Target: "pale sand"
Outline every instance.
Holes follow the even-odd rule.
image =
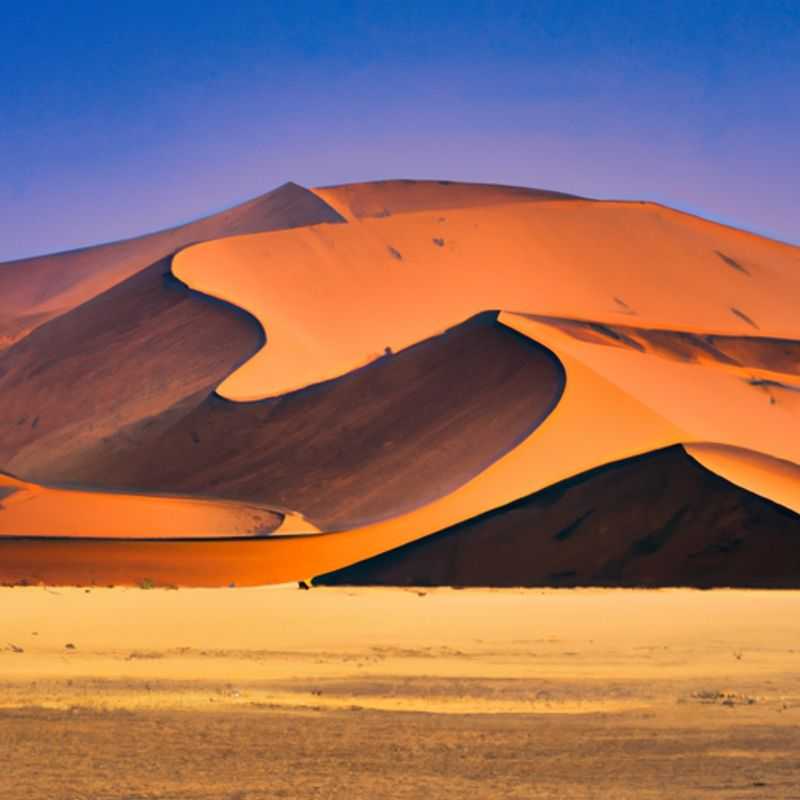
[[[800,593],[724,591],[312,589],[281,587],[236,590],[0,589],[4,613],[0,628],[0,750],[6,759],[0,797],[205,798],[329,797],[345,791],[349,797],[443,797],[462,790],[476,797],[798,797],[800,772],[795,755],[800,742]]]

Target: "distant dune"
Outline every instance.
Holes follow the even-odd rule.
[[[23,478],[0,480],[0,581],[83,583],[255,584],[320,577],[321,582],[487,585],[800,586],[800,330],[800,249],[649,203],[599,201],[522,187],[398,180],[306,190],[291,183],[223,214],[139,239],[0,265],[0,467]]]

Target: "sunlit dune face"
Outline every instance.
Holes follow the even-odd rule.
[[[397,351],[487,308],[605,322],[636,321],[639,325],[689,332],[793,338],[797,323],[791,299],[800,293],[796,249],[725,229],[660,207],[638,204],[553,201],[402,215],[337,226],[321,226],[211,242],[187,249],[176,257],[172,270],[187,284],[250,310],[266,327],[269,345],[219,386],[220,394],[239,401],[277,395],[347,372],[378,356],[387,346]],[[722,239],[733,239],[726,247],[749,265],[749,275],[731,268],[716,254]]]
[[[229,236],[186,247],[171,260],[171,274],[190,288],[250,314],[267,343],[247,353],[243,337],[221,357],[212,330],[171,312],[159,329],[171,345],[150,357],[128,331],[148,332],[146,315],[123,327],[118,353],[129,347],[150,364],[162,363],[173,384],[148,406],[143,397],[126,420],[97,415],[104,427],[77,448],[47,453],[48,440],[29,430],[9,445],[12,463],[42,471],[34,475],[150,493],[147,498],[18,487],[3,502],[9,509],[28,491],[39,498],[40,517],[22,512],[14,524],[43,532],[60,513],[66,537],[85,528],[102,538],[143,528],[148,514],[171,502],[166,537],[177,541],[3,541],[3,580],[136,583],[146,572],[153,581],[191,585],[257,585],[330,573],[363,561],[362,577],[407,583],[413,575],[435,582],[785,585],[791,559],[770,537],[780,528],[794,531],[800,464],[800,251],[649,203],[600,202],[514,187],[394,181],[317,189],[293,197],[310,217],[305,227]],[[249,503],[269,509],[296,508],[295,518],[256,542],[238,534]],[[18,384],[46,396],[49,379],[36,380],[41,350],[19,359],[25,338],[7,350],[18,367]],[[128,518],[116,533],[102,533],[97,501]],[[101,393],[111,399],[115,381],[87,380],[86,396],[100,408]],[[500,310],[497,324],[464,323],[488,310]],[[446,530],[447,535],[420,549],[396,549]],[[180,542],[194,525],[214,540]],[[203,495],[193,499],[159,498],[157,492]],[[761,538],[745,539],[736,530],[767,531]],[[69,380],[65,347],[61,387]],[[457,565],[458,542],[470,542]]]
[[[186,498],[78,491],[41,487],[35,484],[14,482],[0,474],[0,537],[43,537],[126,538],[191,538],[264,536],[277,529],[284,517],[281,513],[262,506]]]

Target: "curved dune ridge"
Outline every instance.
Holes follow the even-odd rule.
[[[311,215],[290,229],[291,213],[263,231],[208,240],[182,249],[171,258],[91,293],[119,267],[82,272],[76,283],[89,299],[43,323],[0,353],[0,396],[10,401],[0,465],[39,481],[74,485],[74,491],[27,486],[44,511],[24,528],[45,536],[48,512],[100,502],[185,503],[173,528],[142,533],[170,541],[111,541],[122,529],[91,539],[21,540],[0,509],[0,580],[9,581],[247,585],[331,574],[334,581],[467,584],[800,585],[793,541],[800,505],[800,330],[795,311],[800,295],[800,249],[647,203],[593,201],[540,190],[431,181],[385,181],[308,190],[290,186],[289,205]],[[273,520],[254,533],[238,527],[254,505]],[[59,535],[78,536],[83,512],[70,511]],[[210,542],[184,542],[194,524]],[[19,488],[0,503],[20,510]],[[44,302],[25,305],[25,314],[42,313]]]
[[[466,482],[526,438],[557,404],[565,382],[560,362],[545,348],[497,323],[495,314],[487,312],[396,355],[386,355],[362,369],[335,380],[275,399],[251,403],[232,403],[212,394],[188,410],[185,404],[126,429],[63,464],[50,463],[45,478],[126,491],[160,491],[220,497],[302,509],[305,515],[327,531],[350,527],[401,514],[446,494]]]
[[[406,179],[347,184],[318,188],[311,190],[344,218],[349,221],[370,217],[384,217],[427,210],[469,208],[541,200],[567,200],[584,199],[569,194],[533,188],[448,181],[411,180]]]
[[[342,222],[341,216],[311,192],[293,183],[288,184],[223,212],[174,228],[127,240],[71,251],[0,264],[0,347],[7,346],[47,320],[71,310],[152,264],[192,243],[229,236],[325,222]]]
[[[0,415],[0,462],[7,470],[38,480],[73,480],[69,465],[78,454],[129,425],[163,413],[178,405],[197,405],[225,377],[265,343],[260,325],[246,313],[190,291],[169,274],[169,259],[164,259],[67,313],[50,320],[0,354],[0,395],[3,399]],[[51,465],[66,461],[64,470],[54,471]]]

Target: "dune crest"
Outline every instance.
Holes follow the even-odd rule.
[[[342,218],[314,194],[294,183],[288,183],[268,193],[227,210],[183,225],[132,239],[0,264],[0,347],[12,344],[47,320],[64,313],[87,301],[163,258],[192,243],[228,236],[323,222],[341,222]]]
[[[433,335],[480,311],[491,309],[592,320],[612,324],[636,315],[638,323],[654,328],[733,336],[749,336],[755,329],[736,313],[737,309],[757,323],[760,337],[798,339],[793,299],[800,296],[796,248],[746,235],[652,205],[574,200],[534,202],[359,220],[358,225],[320,226],[213,241],[187,248],[175,257],[172,271],[189,286],[244,308],[263,322],[268,338],[267,346],[220,385],[218,392],[231,400],[250,401],[275,396],[341,375],[379,356],[388,346],[395,352]],[[724,238],[733,240],[724,245],[752,266],[749,276],[731,269],[716,255]]]
[[[440,210],[476,207],[542,200],[581,200],[585,198],[554,191],[523,187],[440,180],[383,180],[314,188],[313,192],[349,222],[370,217],[384,217],[430,210]]]
[[[786,460],[771,457],[762,453],[727,445],[708,443],[695,443],[683,446],[687,453],[709,470],[735,484],[800,513],[800,465]]]

